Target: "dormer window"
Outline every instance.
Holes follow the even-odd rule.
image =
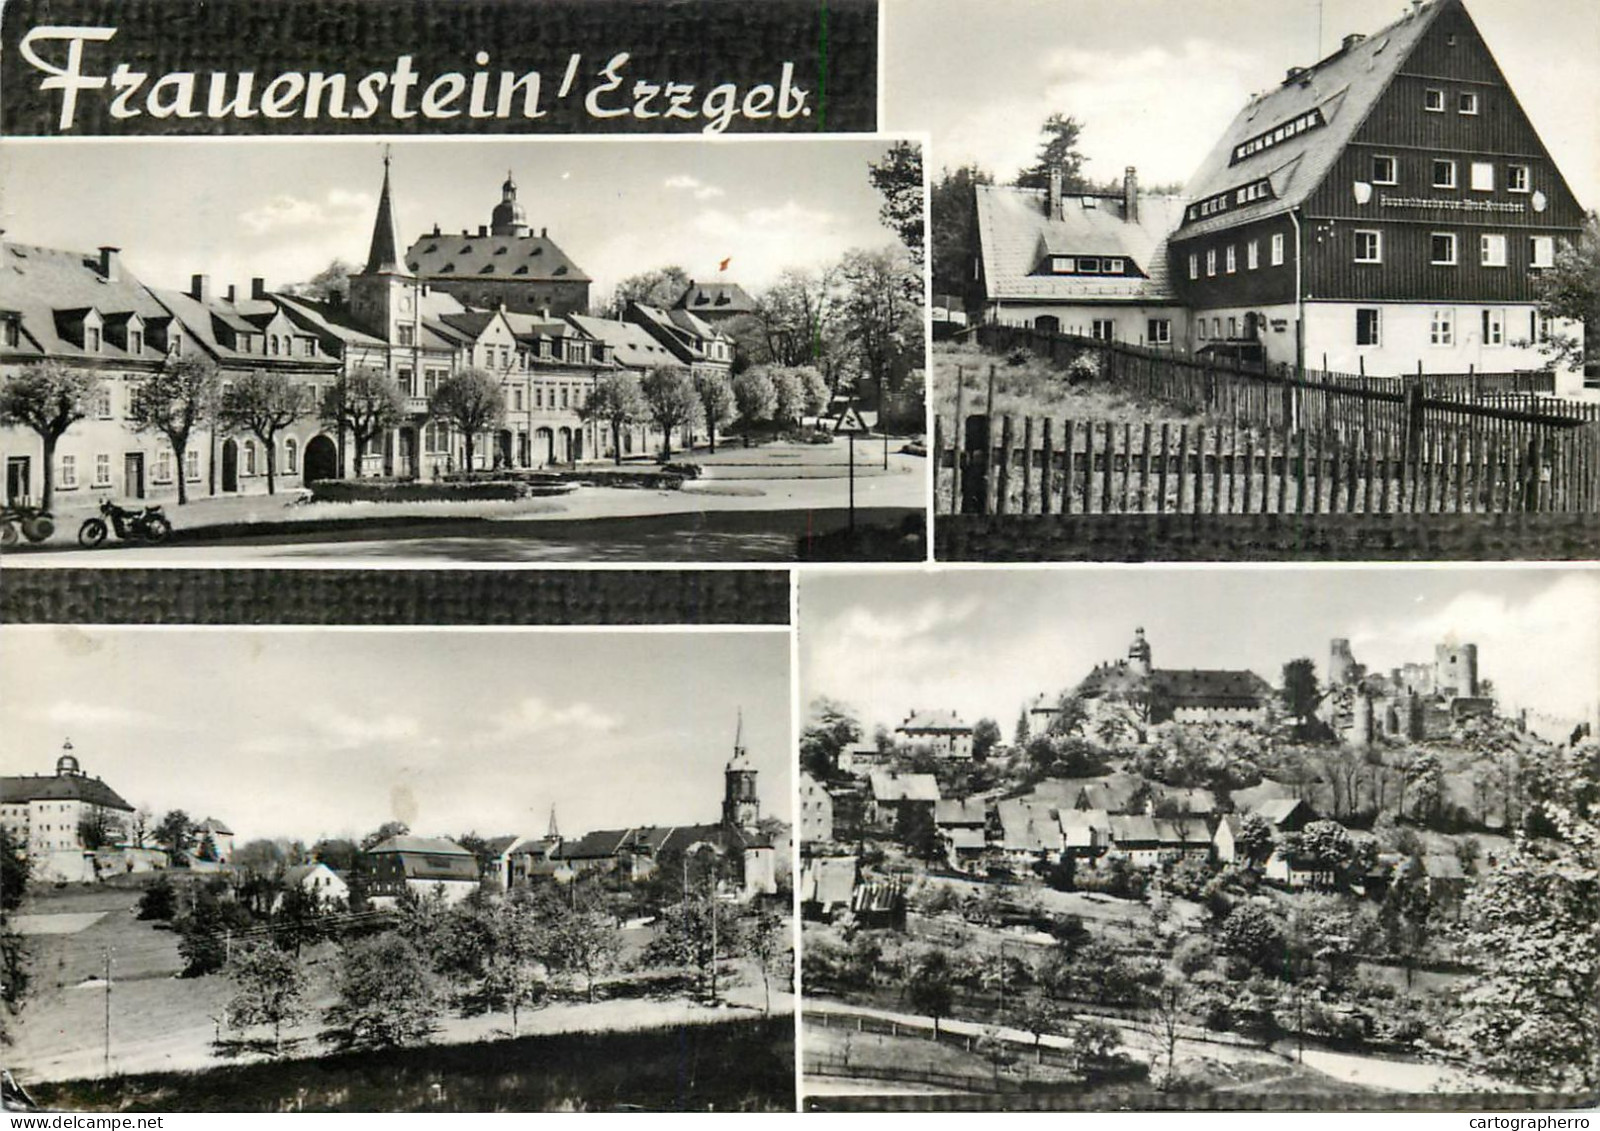
[[[101,328],[86,325],[84,337],[85,343],[84,349],[89,352],[99,352],[101,348]]]
[[[0,318],[0,345],[9,348],[18,347],[20,340],[20,327],[17,319],[13,317]]]
[[[129,337],[128,352],[135,354],[142,353],[143,349],[143,333],[139,330],[129,330]]]
[[[1075,257],[1065,256],[1052,256],[1051,261],[1051,268],[1054,273],[1061,274],[1071,274],[1077,271],[1077,261]]]

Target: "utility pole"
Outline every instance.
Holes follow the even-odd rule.
[[[103,953],[104,959],[104,980],[105,984],[104,1007],[104,1068],[103,1075],[108,1079],[111,1074],[111,1005],[112,983],[112,960],[110,950],[106,949]]]

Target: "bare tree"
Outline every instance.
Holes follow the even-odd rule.
[[[429,402],[430,415],[445,422],[464,435],[464,470],[470,472],[474,465],[475,437],[499,424],[505,413],[505,397],[498,380],[484,369],[468,368],[445,379],[437,386]]]
[[[33,363],[10,375],[0,387],[0,422],[26,426],[38,434],[42,443],[42,482],[41,507],[48,511],[53,505],[55,452],[59,439],[75,423],[88,415],[90,403],[100,386],[100,379],[91,371],[73,369],[54,360]]]
[[[216,413],[220,386],[216,365],[203,356],[191,355],[173,359],[158,373],[135,387],[129,412],[137,431],[160,431],[167,439],[175,456],[179,506],[188,502],[185,462],[187,449],[194,429]]]
[[[340,381],[326,390],[318,412],[322,423],[343,433],[348,430],[355,445],[354,460],[355,473],[359,477],[368,444],[404,419],[404,402],[398,384],[381,370],[363,367],[351,371]]]
[[[265,450],[268,494],[275,494],[277,438],[281,432],[305,416],[309,408],[302,387],[291,383],[287,375],[256,370],[238,380],[222,394],[219,419],[224,429],[231,431],[248,431],[260,440]]]

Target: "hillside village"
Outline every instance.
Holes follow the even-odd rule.
[[[1123,656],[1096,665],[1071,686],[1024,699],[1008,743],[994,719],[969,722],[947,708],[918,708],[872,734],[843,705],[819,699],[801,741],[803,987],[809,1012],[893,1009],[908,1033],[917,1015],[968,1023],[965,1050],[992,1049],[965,1066],[970,1091],[1002,1090],[1002,1069],[1017,1088],[1080,1086],[1144,1071],[1161,1088],[1205,1089],[1248,1083],[1298,1043],[1294,1082],[1316,1090],[1332,1082],[1304,1066],[1306,1042],[1485,1072],[1466,1086],[1482,1090],[1497,1073],[1560,1087],[1583,1074],[1555,1061],[1534,1073],[1510,1050],[1473,1046],[1489,1022],[1457,998],[1486,971],[1472,908],[1500,885],[1530,839],[1561,837],[1552,821],[1564,775],[1594,767],[1594,722],[1504,713],[1470,643],[1441,641],[1432,657],[1369,672],[1344,639],[1331,640],[1325,668],[1306,658],[1286,660],[1277,687],[1250,670],[1163,669],[1141,628]],[[849,1060],[823,1034],[808,1072],[860,1076]],[[899,1048],[890,1060],[910,1072],[929,1069],[928,1054]]]
[[[543,1015],[536,1031],[625,1029],[742,1018],[765,1034],[768,1014],[789,1011],[791,844],[785,822],[762,815],[756,770],[740,738],[725,766],[721,814],[704,823],[618,827],[565,836],[553,809],[544,835],[420,835],[393,821],[357,840],[327,837],[308,847],[298,840],[237,840],[221,820],[193,821],[177,810],[156,821],[82,768],[69,743],[52,774],[3,778],[7,982],[14,1071],[31,1082],[81,1078],[99,1071],[99,1045],[81,1036],[100,1027],[101,995],[75,992],[101,985],[106,999],[106,1059],[121,1071],[207,1067],[223,1059],[318,1055],[318,1047],[354,1050],[505,1039],[536,1009]],[[777,1046],[751,1060],[753,1074],[793,1079]],[[154,991],[147,1024],[136,1023],[142,999]],[[782,1103],[753,1092],[735,1103]],[[117,1005],[103,975],[115,967]],[[732,1091],[756,1085],[730,1076]]]

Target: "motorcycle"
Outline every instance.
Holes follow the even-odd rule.
[[[79,530],[78,543],[89,548],[98,547],[106,541],[109,531],[114,529],[118,538],[125,541],[142,540],[153,544],[165,541],[172,533],[172,526],[159,505],[151,505],[138,510],[119,507],[108,499],[100,503],[100,516],[86,519]]]
[[[7,504],[0,508],[0,544],[7,547],[15,545],[22,536],[35,543],[46,541],[54,532],[55,524],[49,511],[23,504]]]

